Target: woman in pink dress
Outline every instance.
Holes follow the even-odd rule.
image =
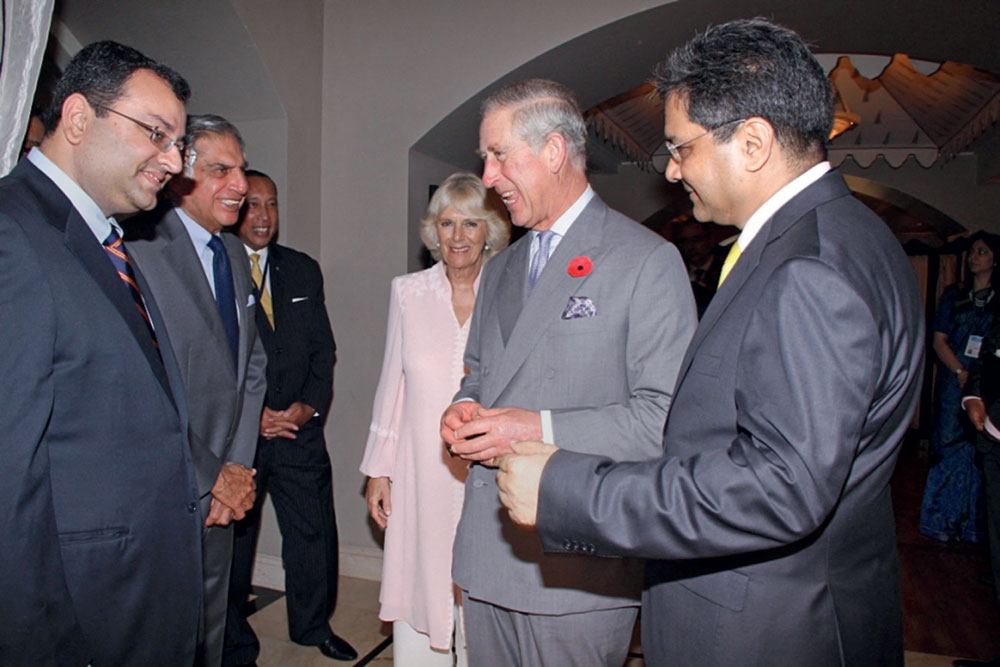
[[[482,264],[508,244],[510,230],[504,210],[473,173],[461,172],[449,176],[433,195],[421,227],[421,238],[437,262],[429,269],[393,278],[384,359],[373,408],[373,420],[360,472],[368,476],[366,498],[373,521],[385,530],[380,619],[393,622],[394,664],[453,666],[452,645],[459,665],[465,664],[459,600],[451,579],[452,545],[462,507],[468,463],[448,455],[439,435],[439,415],[450,404],[464,374],[463,357]]]

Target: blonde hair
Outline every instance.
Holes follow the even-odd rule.
[[[450,206],[470,218],[483,220],[487,227],[486,244],[484,250],[484,258],[488,259],[507,246],[510,238],[510,224],[504,207],[495,193],[487,190],[479,177],[470,172],[457,172],[447,177],[436,190],[421,221],[420,237],[435,261],[441,260],[441,255],[435,226],[442,211]]]

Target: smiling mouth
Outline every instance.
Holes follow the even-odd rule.
[[[161,188],[169,178],[169,174],[162,172],[150,170],[146,170],[142,172],[148,180],[150,180],[157,188]]]

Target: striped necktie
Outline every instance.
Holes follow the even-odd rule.
[[[155,347],[159,349],[157,338],[154,330],[140,290],[136,281],[130,258],[127,254],[121,238],[113,227],[111,232],[103,243],[103,247],[115,268],[120,279],[128,289],[148,329]]]

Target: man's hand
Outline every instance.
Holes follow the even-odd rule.
[[[225,525],[233,518],[240,521],[254,504],[256,484],[253,478],[257,471],[232,462],[225,462],[222,467],[211,492],[213,499],[206,525],[213,525],[207,522],[215,515],[217,519],[225,519],[225,523],[219,525]],[[222,508],[216,509],[216,503],[220,503],[231,511],[231,517],[227,518]]]
[[[513,452],[511,445],[516,442],[525,441],[540,441],[542,437],[541,418],[538,412],[511,407],[503,407],[491,409],[479,409],[477,417],[454,430],[455,443],[451,446],[450,451],[466,460],[483,462],[489,465],[495,457]]]
[[[213,497],[210,503],[210,511],[204,522],[205,527],[216,525],[221,526],[226,526],[234,519],[235,515],[232,509],[231,509]]]
[[[389,477],[374,477],[367,480],[365,495],[371,518],[381,529],[385,530],[391,511],[391,493]]]
[[[970,420],[977,430],[981,432],[985,430],[985,422],[987,415],[984,401],[979,398],[966,398],[963,406]]]
[[[442,415],[440,425],[440,435],[448,446],[449,452],[452,446],[462,441],[455,434],[456,430],[473,419],[477,418],[482,407],[480,403],[472,401],[459,401],[449,406]]]
[[[499,467],[496,479],[501,503],[507,508],[509,515],[515,524],[527,529],[534,528],[537,522],[538,499],[541,475],[549,459],[559,449],[553,445],[537,442],[520,442],[513,445],[513,453],[501,456],[496,460]]]
[[[296,439],[296,433],[300,427],[315,415],[316,411],[308,405],[302,402],[295,402],[280,412],[264,406],[262,413],[260,431],[261,436],[270,439],[280,437],[290,439]]]

